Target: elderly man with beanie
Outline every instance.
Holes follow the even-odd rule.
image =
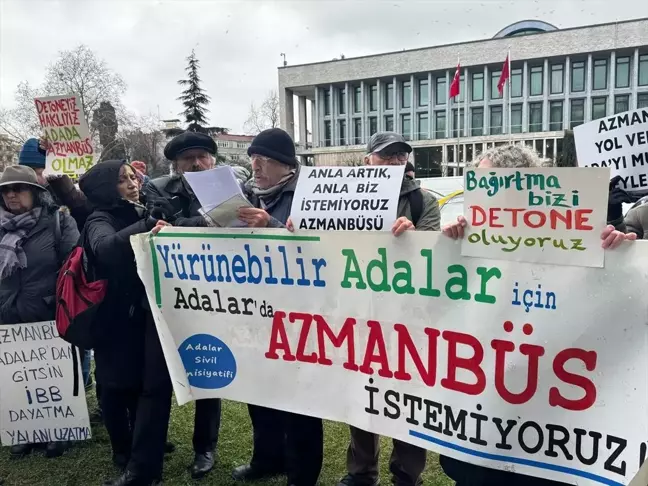
[[[247,405],[252,423],[254,447],[250,463],[236,468],[231,475],[235,480],[250,481],[287,472],[289,486],[315,486],[321,470],[323,457],[323,431],[321,419],[252,405]],[[284,227],[289,217],[300,168],[296,158],[294,142],[285,131],[276,128],[262,131],[253,141],[248,150],[253,170],[253,179],[246,185],[247,195],[254,207],[239,209],[239,218],[252,227],[264,227],[279,228]]]
[[[197,172],[213,168],[217,149],[215,141],[209,135],[187,131],[173,138],[165,147],[164,154],[172,163],[173,174],[150,180],[145,187],[146,204],[152,216],[178,226],[190,227],[207,226],[205,219],[199,212],[201,205],[183,176],[187,172]],[[221,414],[221,399],[203,399],[196,402],[193,442],[195,456],[190,471],[193,479],[200,479],[210,472],[214,465],[214,452],[218,443]]]

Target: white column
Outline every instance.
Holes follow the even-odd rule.
[[[322,122],[320,116],[321,109],[320,104],[320,88],[316,86],[315,89],[315,100],[312,107],[313,111],[312,126],[313,124],[313,147],[317,147],[321,146],[320,134],[322,133]]]
[[[428,139],[433,139],[432,132],[433,134],[434,111],[433,106],[434,108],[433,94],[434,90],[432,88],[433,77],[431,72],[428,72]]]
[[[545,59],[543,69],[543,94],[542,117],[542,131],[548,131],[549,127],[549,91],[550,93],[549,71],[550,67],[548,59]]]
[[[571,78],[571,63],[570,58],[568,55],[565,60],[564,81],[564,95],[563,118],[563,130],[569,129],[570,123],[570,104]]]
[[[292,90],[285,89],[285,114],[286,118],[285,129],[286,131],[294,141],[295,137],[294,124],[294,105],[293,94]]]
[[[364,109],[367,105],[366,100],[366,94],[365,89],[366,85],[364,81],[361,81],[360,87],[361,93],[360,109],[361,123],[360,139],[360,143],[365,143],[367,139],[368,135],[367,122],[367,118],[368,110]]]
[[[606,112],[607,116],[614,114],[615,108],[614,96],[616,81],[616,54],[614,50],[610,56],[609,63],[610,67],[609,86],[608,90],[609,94],[607,101],[607,105]]]
[[[298,112],[299,134],[299,142],[305,150],[307,146],[307,115],[306,96],[298,96]]]
[[[528,115],[529,93],[529,79],[528,62],[524,61],[523,65],[522,80],[522,102],[523,100],[522,109],[522,133],[528,132]]]

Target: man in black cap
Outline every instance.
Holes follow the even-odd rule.
[[[323,458],[323,429],[321,419],[248,404],[253,430],[254,449],[250,463],[236,468],[231,475],[235,480],[250,481],[287,472],[289,486],[315,486],[321,470]],[[252,227],[284,227],[289,217],[300,168],[295,155],[295,145],[290,136],[283,130],[276,128],[262,131],[253,141],[248,150],[252,165],[254,178],[246,185],[247,196],[254,207],[239,209],[239,218]]]
[[[397,212],[398,218],[392,228],[392,232],[396,237],[408,230],[427,231],[440,231],[440,212],[438,201],[429,193],[420,189],[420,182],[405,174],[400,193]],[[350,427],[351,440],[347,453],[347,466],[348,474],[340,480],[338,486],[377,486],[379,482],[378,471],[379,449],[379,436],[355,427]],[[390,465],[390,471],[392,475],[392,483],[397,486],[417,486],[422,483],[421,477],[426,461],[426,450],[405,442],[394,439]],[[411,147],[400,134],[390,132],[381,132],[373,135],[368,143],[367,154],[364,160],[366,165],[405,165],[412,151]]]
[[[206,134],[192,132],[184,132],[171,140],[164,149],[165,157],[172,161],[173,175],[161,177],[148,182],[145,189],[147,206],[154,217],[164,220],[176,226],[194,227],[208,225],[198,210],[202,207],[182,175],[186,172],[196,172],[213,168],[217,149],[215,141]],[[203,399],[196,401],[193,446],[195,454],[194,461],[190,468],[192,479],[200,479],[210,472],[214,465],[214,451],[218,442],[221,413],[221,399]],[[170,380],[159,384],[171,386]]]

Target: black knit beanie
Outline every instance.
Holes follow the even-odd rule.
[[[250,157],[255,154],[265,156],[287,165],[294,166],[299,165],[295,155],[295,145],[288,133],[281,129],[277,128],[272,128],[261,132],[253,139],[252,143],[247,152]]]

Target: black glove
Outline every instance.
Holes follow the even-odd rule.
[[[175,220],[177,216],[175,209],[171,203],[165,198],[157,197],[149,197],[147,202],[149,203],[150,211],[151,216],[156,219],[165,221],[172,224]]]
[[[616,176],[610,180],[609,187],[608,207],[607,214],[607,221],[610,222],[622,218],[623,214],[623,203],[632,203],[636,201],[637,197],[630,194],[624,190],[615,186],[622,180],[622,176]]]

